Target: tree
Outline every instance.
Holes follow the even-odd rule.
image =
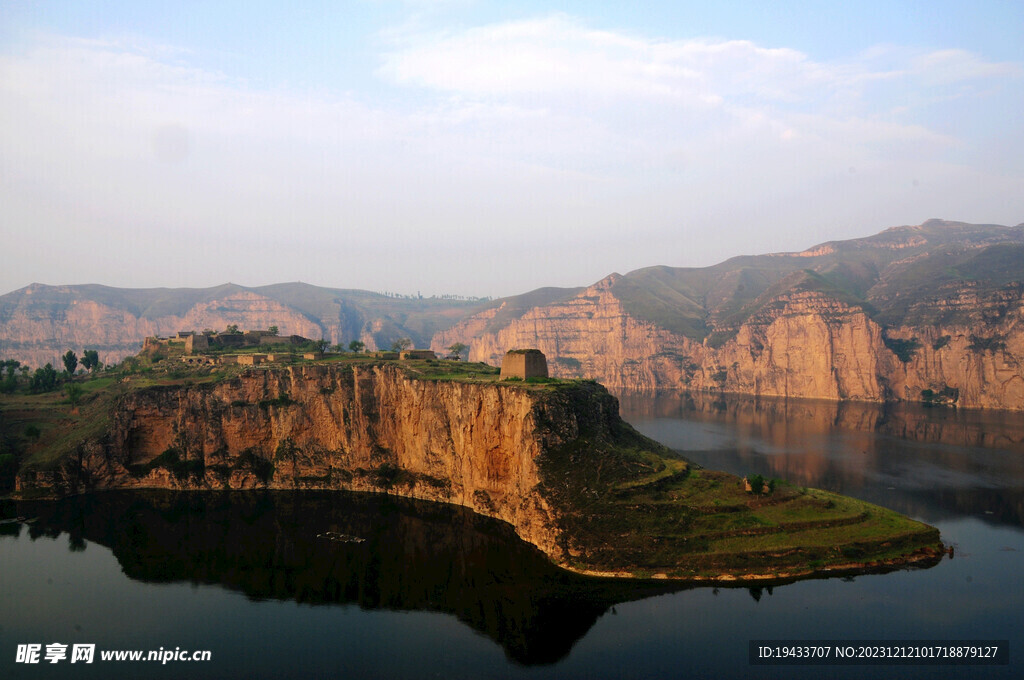
[[[235,334],[239,334],[238,324],[228,324],[224,333],[233,335]]]
[[[69,376],[73,375],[78,364],[78,357],[70,348],[62,357],[62,361]]]
[[[330,349],[335,352],[340,353],[344,352],[345,350],[345,346],[339,343],[340,344],[336,344],[332,345]]]
[[[392,343],[391,350],[399,352],[404,351],[412,347],[412,342],[410,338],[400,338]]]
[[[461,360],[462,354],[469,348],[465,343],[457,342],[447,348],[449,352],[448,358],[454,360]]]
[[[20,362],[16,360],[5,360],[0,362],[0,367],[7,368],[6,375],[0,385],[0,392],[5,393],[10,393],[16,390],[17,384],[16,370],[20,367]]]
[[[348,348],[350,352],[357,353],[362,353],[365,349],[365,343],[357,340],[354,340],[349,343]]]
[[[77,408],[83,391],[83,389],[81,385],[77,383],[67,383],[64,388],[64,392],[73,408]]]
[[[98,352],[95,350],[91,350],[85,349],[81,359],[82,366],[87,370],[92,371],[100,366],[100,362],[98,358]]]
[[[320,338],[320,339],[313,342],[317,352],[323,354],[330,345],[329,341],[324,338]]]
[[[35,392],[44,392],[53,390],[55,388],[57,379],[57,372],[49,362],[42,368],[36,369],[30,381],[30,389]]]
[[[279,330],[278,326],[274,325],[273,325],[268,328],[268,332],[270,335],[277,336],[279,332]]]

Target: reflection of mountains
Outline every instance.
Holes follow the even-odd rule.
[[[970,515],[1001,524],[1024,527],[1024,420],[1020,414],[898,404],[878,404],[724,396],[701,393],[620,394],[623,416],[634,424],[657,419],[659,427],[655,438],[701,464],[740,474],[756,472],[806,485],[842,492],[930,521],[949,517]],[[723,428],[728,445],[707,447],[715,450],[693,451],[693,424]],[[680,427],[672,430],[671,421],[678,421]]]
[[[70,533],[72,550],[86,539],[110,547],[128,577],[149,582],[187,581],[217,584],[244,592],[248,597],[284,599],[312,604],[355,603],[366,609],[424,610],[449,613],[500,643],[510,658],[522,664],[550,663],[562,658],[608,608],[615,603],[679,589],[671,586],[581,578],[553,567],[540,552],[518,539],[509,527],[461,508],[378,496],[324,492],[183,493],[155,492],[113,492],[43,504],[19,504],[18,512],[40,516],[30,529],[32,536]],[[341,542],[317,535],[332,532],[363,538],[364,542]]]
[[[879,404],[859,402],[839,402],[693,393],[663,392],[654,394],[622,393],[618,395],[623,413],[631,417],[705,419],[734,423],[745,428],[757,427],[765,439],[782,445],[801,435],[831,433],[839,431],[876,433],[923,443],[1024,452],[1024,420],[1019,413],[934,407],[910,404]]]

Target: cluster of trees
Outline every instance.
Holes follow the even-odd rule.
[[[361,353],[365,351],[365,343],[357,340],[352,340],[347,346],[339,343],[331,346],[329,348],[336,352],[344,352],[346,351],[356,353]],[[321,338],[321,342],[325,342],[327,341]]]
[[[0,360],[0,393],[10,393],[16,391],[20,385],[24,385],[30,392],[46,392],[54,390],[62,383],[70,380],[79,366],[91,372],[103,367],[96,350],[84,350],[81,359],[73,350],[69,350],[60,358],[65,370],[60,374],[50,362],[32,372],[29,366],[21,364],[18,360]]]
[[[493,298],[489,296],[480,297],[474,296],[468,296],[452,294],[444,294],[440,295],[432,295],[430,299],[452,300],[463,301],[489,301]],[[425,297],[418,291],[415,295],[411,294],[403,294],[384,291],[377,291],[377,294],[389,298],[411,300],[421,300]]]
[[[323,352],[330,349],[336,352],[345,352],[362,353],[367,349],[364,342],[356,340],[351,341],[348,345],[340,344],[329,345],[327,340],[321,338],[317,343],[319,351]],[[451,360],[462,360],[469,347],[462,343],[455,343],[447,348],[448,352],[447,358]],[[395,340],[390,347],[390,351],[396,352],[400,352],[413,348],[413,342],[411,338],[405,337]]]
[[[435,296],[439,299],[446,300],[471,301],[489,301],[493,298],[489,296],[480,297],[474,296],[467,296],[451,294],[443,294],[439,296]]]

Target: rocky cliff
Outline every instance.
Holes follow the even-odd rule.
[[[741,258],[702,270],[678,270],[664,267],[608,277],[572,297],[534,307],[497,325],[489,320],[502,313],[502,302],[435,335],[433,346],[437,349],[459,342],[470,346],[469,360],[498,364],[507,349],[536,346],[548,355],[552,376],[591,377],[618,389],[692,389],[770,396],[873,401],[899,400],[1018,410],[1024,409],[1024,257],[1021,229],[934,222],[922,226],[893,229],[868,239],[828,244],[799,253]]]
[[[544,452],[576,439],[584,425],[599,437],[609,437],[607,429],[618,422],[617,402],[596,384],[573,385],[561,390],[535,390],[516,386],[411,379],[397,365],[347,366],[323,364],[245,372],[235,379],[204,386],[172,386],[131,391],[118,401],[105,435],[84,442],[70,461],[54,473],[23,472],[19,489],[51,484],[63,493],[112,488],[241,489],[264,487],[279,489],[343,489],[393,493],[414,498],[458,504],[510,523],[521,537],[558,559],[563,559],[551,507],[535,490],[539,481],[537,458]]]
[[[506,348],[537,347],[550,356],[551,374],[564,377],[595,377],[611,387],[635,389],[683,388],[747,393],[755,395],[836,399],[881,400],[887,396],[886,377],[898,364],[883,342],[881,329],[863,310],[814,292],[801,292],[772,299],[773,309],[740,326],[734,338],[717,348],[674,333],[630,315],[612,291],[617,277],[611,276],[563,304],[533,309],[501,330],[474,337],[462,334],[474,322],[468,321],[435,336],[435,347],[460,341],[470,345],[470,360],[499,364]]]

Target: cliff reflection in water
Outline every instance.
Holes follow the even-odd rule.
[[[335,492],[144,492],[108,492],[49,503],[18,503],[17,513],[40,517],[29,528],[30,536],[69,534],[71,550],[86,548],[86,540],[109,547],[128,577],[148,582],[187,581],[225,586],[255,599],[274,598],[316,605],[354,603],[365,609],[419,610],[449,613],[498,642],[512,660],[524,664],[550,663],[562,659],[603,613],[616,603],[680,589],[670,584],[645,584],[583,578],[556,568],[538,551],[515,536],[510,527],[462,508],[384,496]],[[327,532],[361,538],[363,542],[342,542],[322,536]]]
[[[1024,416],[1018,413],[969,410],[901,404],[880,405],[867,403],[777,399],[675,392],[654,394],[619,393],[622,416],[642,432],[679,451],[698,464],[742,475],[756,473],[852,495],[931,522],[949,517],[969,515],[1000,524],[1024,528]]]

